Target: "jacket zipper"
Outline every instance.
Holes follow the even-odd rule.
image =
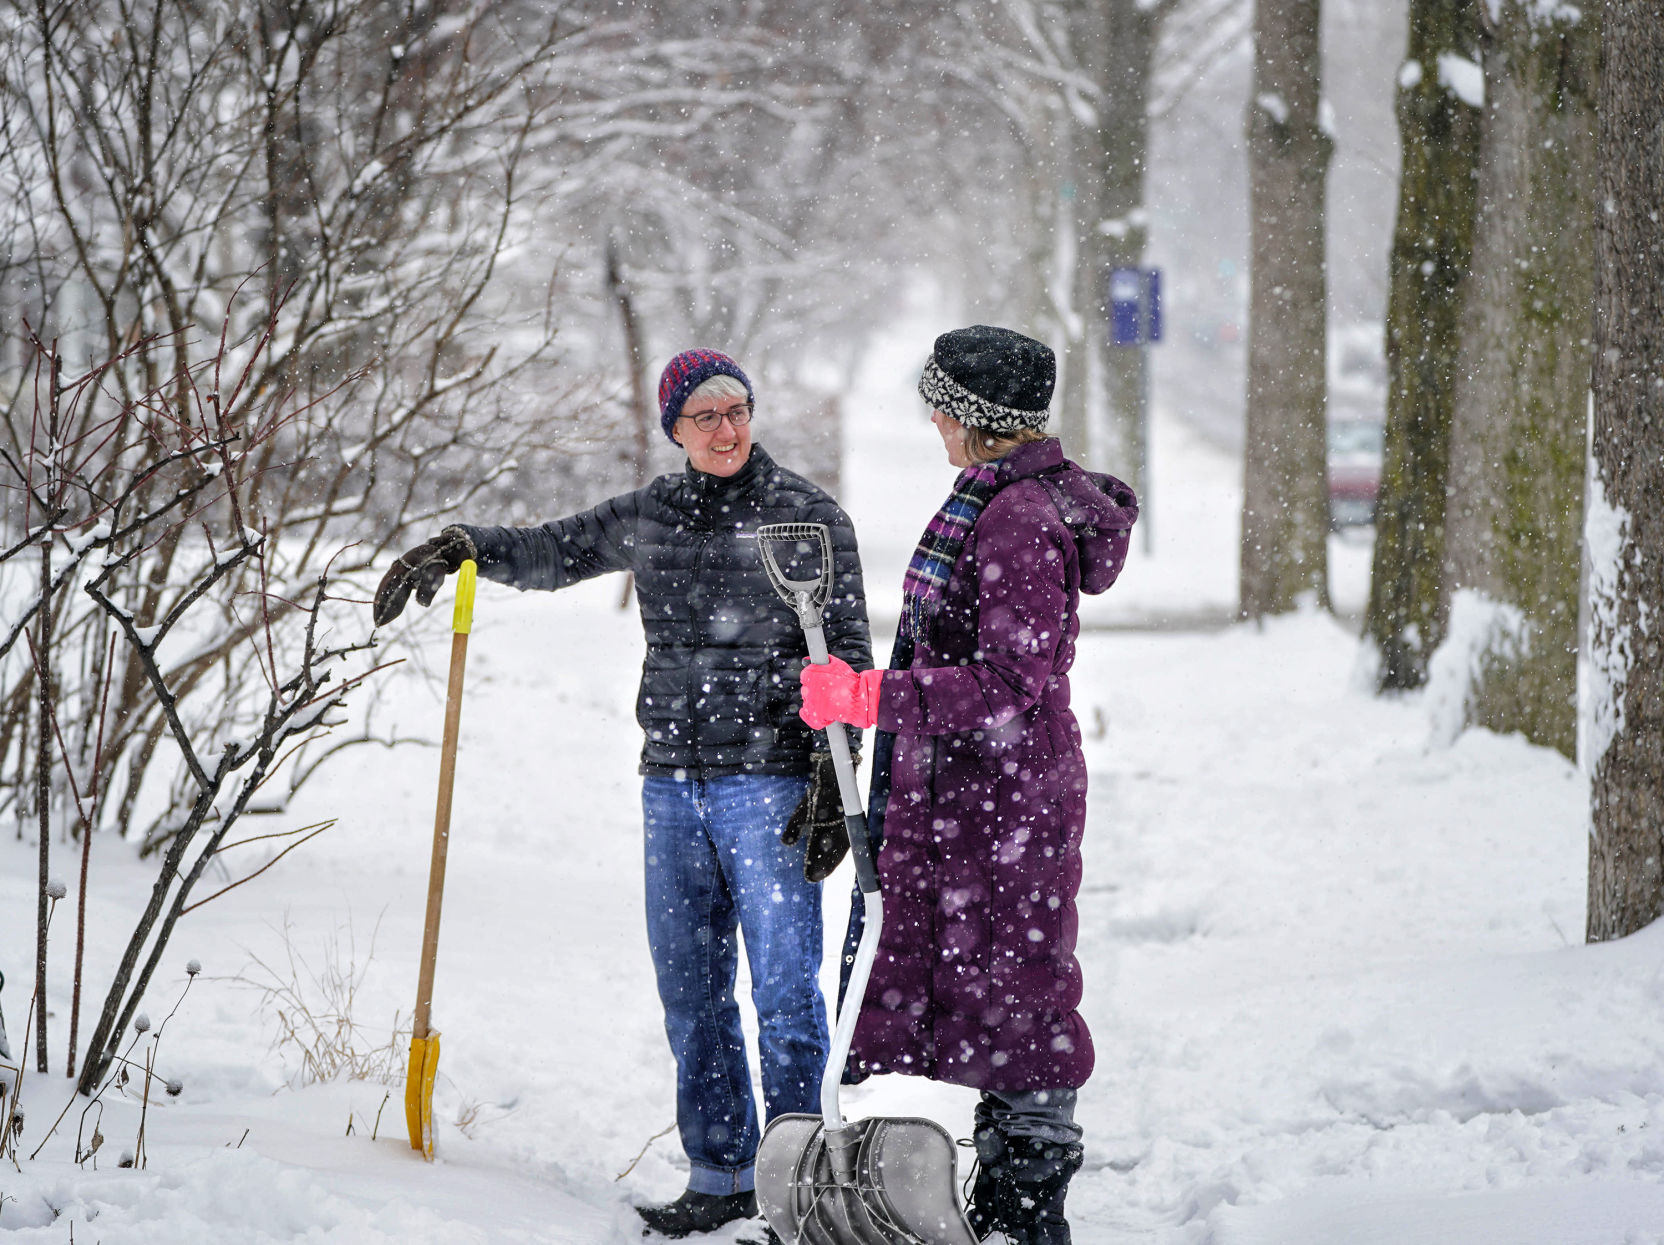
[[[703,781],[703,756],[698,740],[699,734],[694,686],[697,676],[695,655],[703,652],[705,636],[701,622],[693,613],[690,600],[690,620],[693,626],[694,642],[687,667],[687,692],[688,720],[690,735],[688,742],[692,760],[692,777],[697,781]],[[707,532],[699,536],[695,559],[689,583],[690,598],[694,587],[699,583],[703,559],[712,533]]]

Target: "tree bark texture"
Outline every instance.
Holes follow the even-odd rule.
[[[1072,7],[1076,53],[1098,90],[1094,124],[1077,130],[1076,174],[1070,201],[1078,250],[1073,272],[1073,295],[1078,333],[1070,335],[1064,369],[1062,424],[1066,449],[1083,464],[1122,475],[1142,494],[1147,453],[1138,416],[1143,401],[1145,357],[1143,349],[1109,346],[1108,275],[1113,268],[1143,266],[1148,232],[1144,203],[1149,135],[1149,99],[1157,34],[1168,5],[1143,5],[1134,0],[1099,0]]]
[[[1239,615],[1251,619],[1291,611],[1303,596],[1327,609],[1326,353],[1325,181],[1333,144],[1318,120],[1321,77],[1320,0],[1260,0],[1256,8],[1254,79],[1247,117],[1250,188],[1250,307]]]
[[[38,642],[35,657],[37,678],[39,726],[36,779],[38,850],[38,883],[35,1000],[37,1072],[44,1073],[48,1070],[47,988],[50,867],[50,839],[52,798],[51,759],[54,744],[53,601],[52,540],[60,503],[60,432],[59,412],[61,371],[58,359],[53,359],[48,381],[44,494],[48,509],[42,514],[40,600]],[[20,1046],[19,1067],[26,1056]]]
[[[1442,636],[1442,573],[1449,438],[1456,372],[1460,297],[1472,250],[1481,112],[1451,90],[1441,66],[1451,57],[1478,64],[1477,0],[1411,0],[1405,73],[1400,73],[1397,112],[1402,154],[1397,217],[1391,251],[1385,349],[1388,371],[1384,456],[1376,510],[1371,589],[1364,626],[1379,655],[1379,690],[1415,689],[1425,681],[1428,658]]]
[[[51,603],[52,599],[51,518],[48,514],[41,546],[41,606],[39,616],[39,644],[36,652],[39,726],[36,783],[38,850],[38,879],[35,999],[37,1072],[46,1073],[48,1066],[47,988],[50,863],[51,757],[53,739]],[[56,504],[55,472],[49,466],[47,496]],[[56,418],[51,423],[52,442],[56,453]]]
[[[1103,216],[1106,145],[1102,134],[1112,120],[1101,97],[1090,105],[1090,118],[1080,116],[1086,108],[1077,104],[1067,124],[1067,161],[1059,194],[1058,223],[1066,233],[1063,242],[1065,274],[1061,283],[1069,304],[1058,318],[1062,328],[1056,424],[1066,455],[1087,466],[1097,458],[1095,415],[1100,413],[1104,345],[1095,339],[1101,319],[1094,309],[1097,250],[1093,234]],[[1067,8],[1071,50],[1082,73],[1097,84],[1109,57],[1107,4],[1073,2]],[[1065,108],[1073,102],[1064,96]]]
[[[619,311],[626,367],[629,379],[632,474],[633,488],[644,488],[651,479],[650,408],[648,404],[643,337],[631,289],[624,279],[616,238],[608,237],[604,257],[604,277],[607,288]],[[618,609],[625,610],[630,606],[634,585],[633,572],[627,572],[623,577]]]
[[[1508,0],[1485,29],[1485,115],[1481,140],[1471,278],[1464,293],[1452,426],[1446,524],[1445,596],[1466,588],[1520,613],[1507,636],[1461,640],[1474,645],[1467,720],[1503,733],[1516,731],[1571,756],[1575,752],[1577,611],[1589,374],[1599,10],[1589,5],[1576,20],[1544,18],[1538,5]]]
[[[1024,231],[1021,260],[1011,278],[1012,300],[1017,316],[1014,326],[1050,343],[1057,352],[1065,381],[1059,388],[1053,430],[1061,437],[1070,456],[1082,462],[1086,435],[1084,417],[1075,419],[1065,399],[1069,339],[1067,308],[1060,304],[1070,293],[1063,274],[1072,271],[1076,253],[1070,223],[1071,204],[1064,197],[1065,187],[1071,185],[1075,123],[1064,98],[1046,95],[1048,102],[1032,106],[1022,127],[1024,217],[1030,224]]]
[[[1609,0],[1605,7],[1600,70],[1594,313],[1592,481],[1588,535],[1589,579],[1583,761],[1593,780],[1587,935],[1590,941],[1622,937],[1664,914],[1664,618],[1664,218],[1664,29],[1654,0]]]
[[[624,279],[616,239],[608,238],[605,254],[605,278],[608,290],[618,309],[628,372],[631,409],[632,476],[635,489],[643,488],[651,480],[650,459],[652,410],[647,394],[646,365],[646,349],[631,288]]]

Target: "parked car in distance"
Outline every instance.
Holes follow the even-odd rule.
[[[1330,419],[1327,429],[1327,473],[1331,530],[1370,525],[1374,520],[1382,464],[1384,425],[1379,419]]]

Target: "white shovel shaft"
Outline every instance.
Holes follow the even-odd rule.
[[[863,894],[865,924],[842,1005],[839,1011],[821,1087],[821,1110],[825,1127],[830,1130],[840,1128],[844,1125],[839,1098],[840,1085],[876,952],[883,919],[881,895],[875,891]]]
[[[837,1129],[844,1125],[839,1098],[840,1086],[881,932],[883,920],[882,901],[878,890],[862,891],[865,918],[862,935],[833,1034],[821,1087],[821,1112],[826,1129]],[[825,729],[844,809],[860,810],[863,806],[844,725],[834,721]],[[822,624],[799,600],[798,607],[812,664],[827,664],[829,657]]]

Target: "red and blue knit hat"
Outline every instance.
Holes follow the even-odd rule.
[[[754,401],[754,392],[750,381],[738,364],[729,356],[711,349],[695,348],[680,353],[667,364],[661,375],[658,388],[658,400],[664,434],[673,441],[672,428],[690,394],[708,379],[719,375],[729,376],[744,384],[748,400]]]

